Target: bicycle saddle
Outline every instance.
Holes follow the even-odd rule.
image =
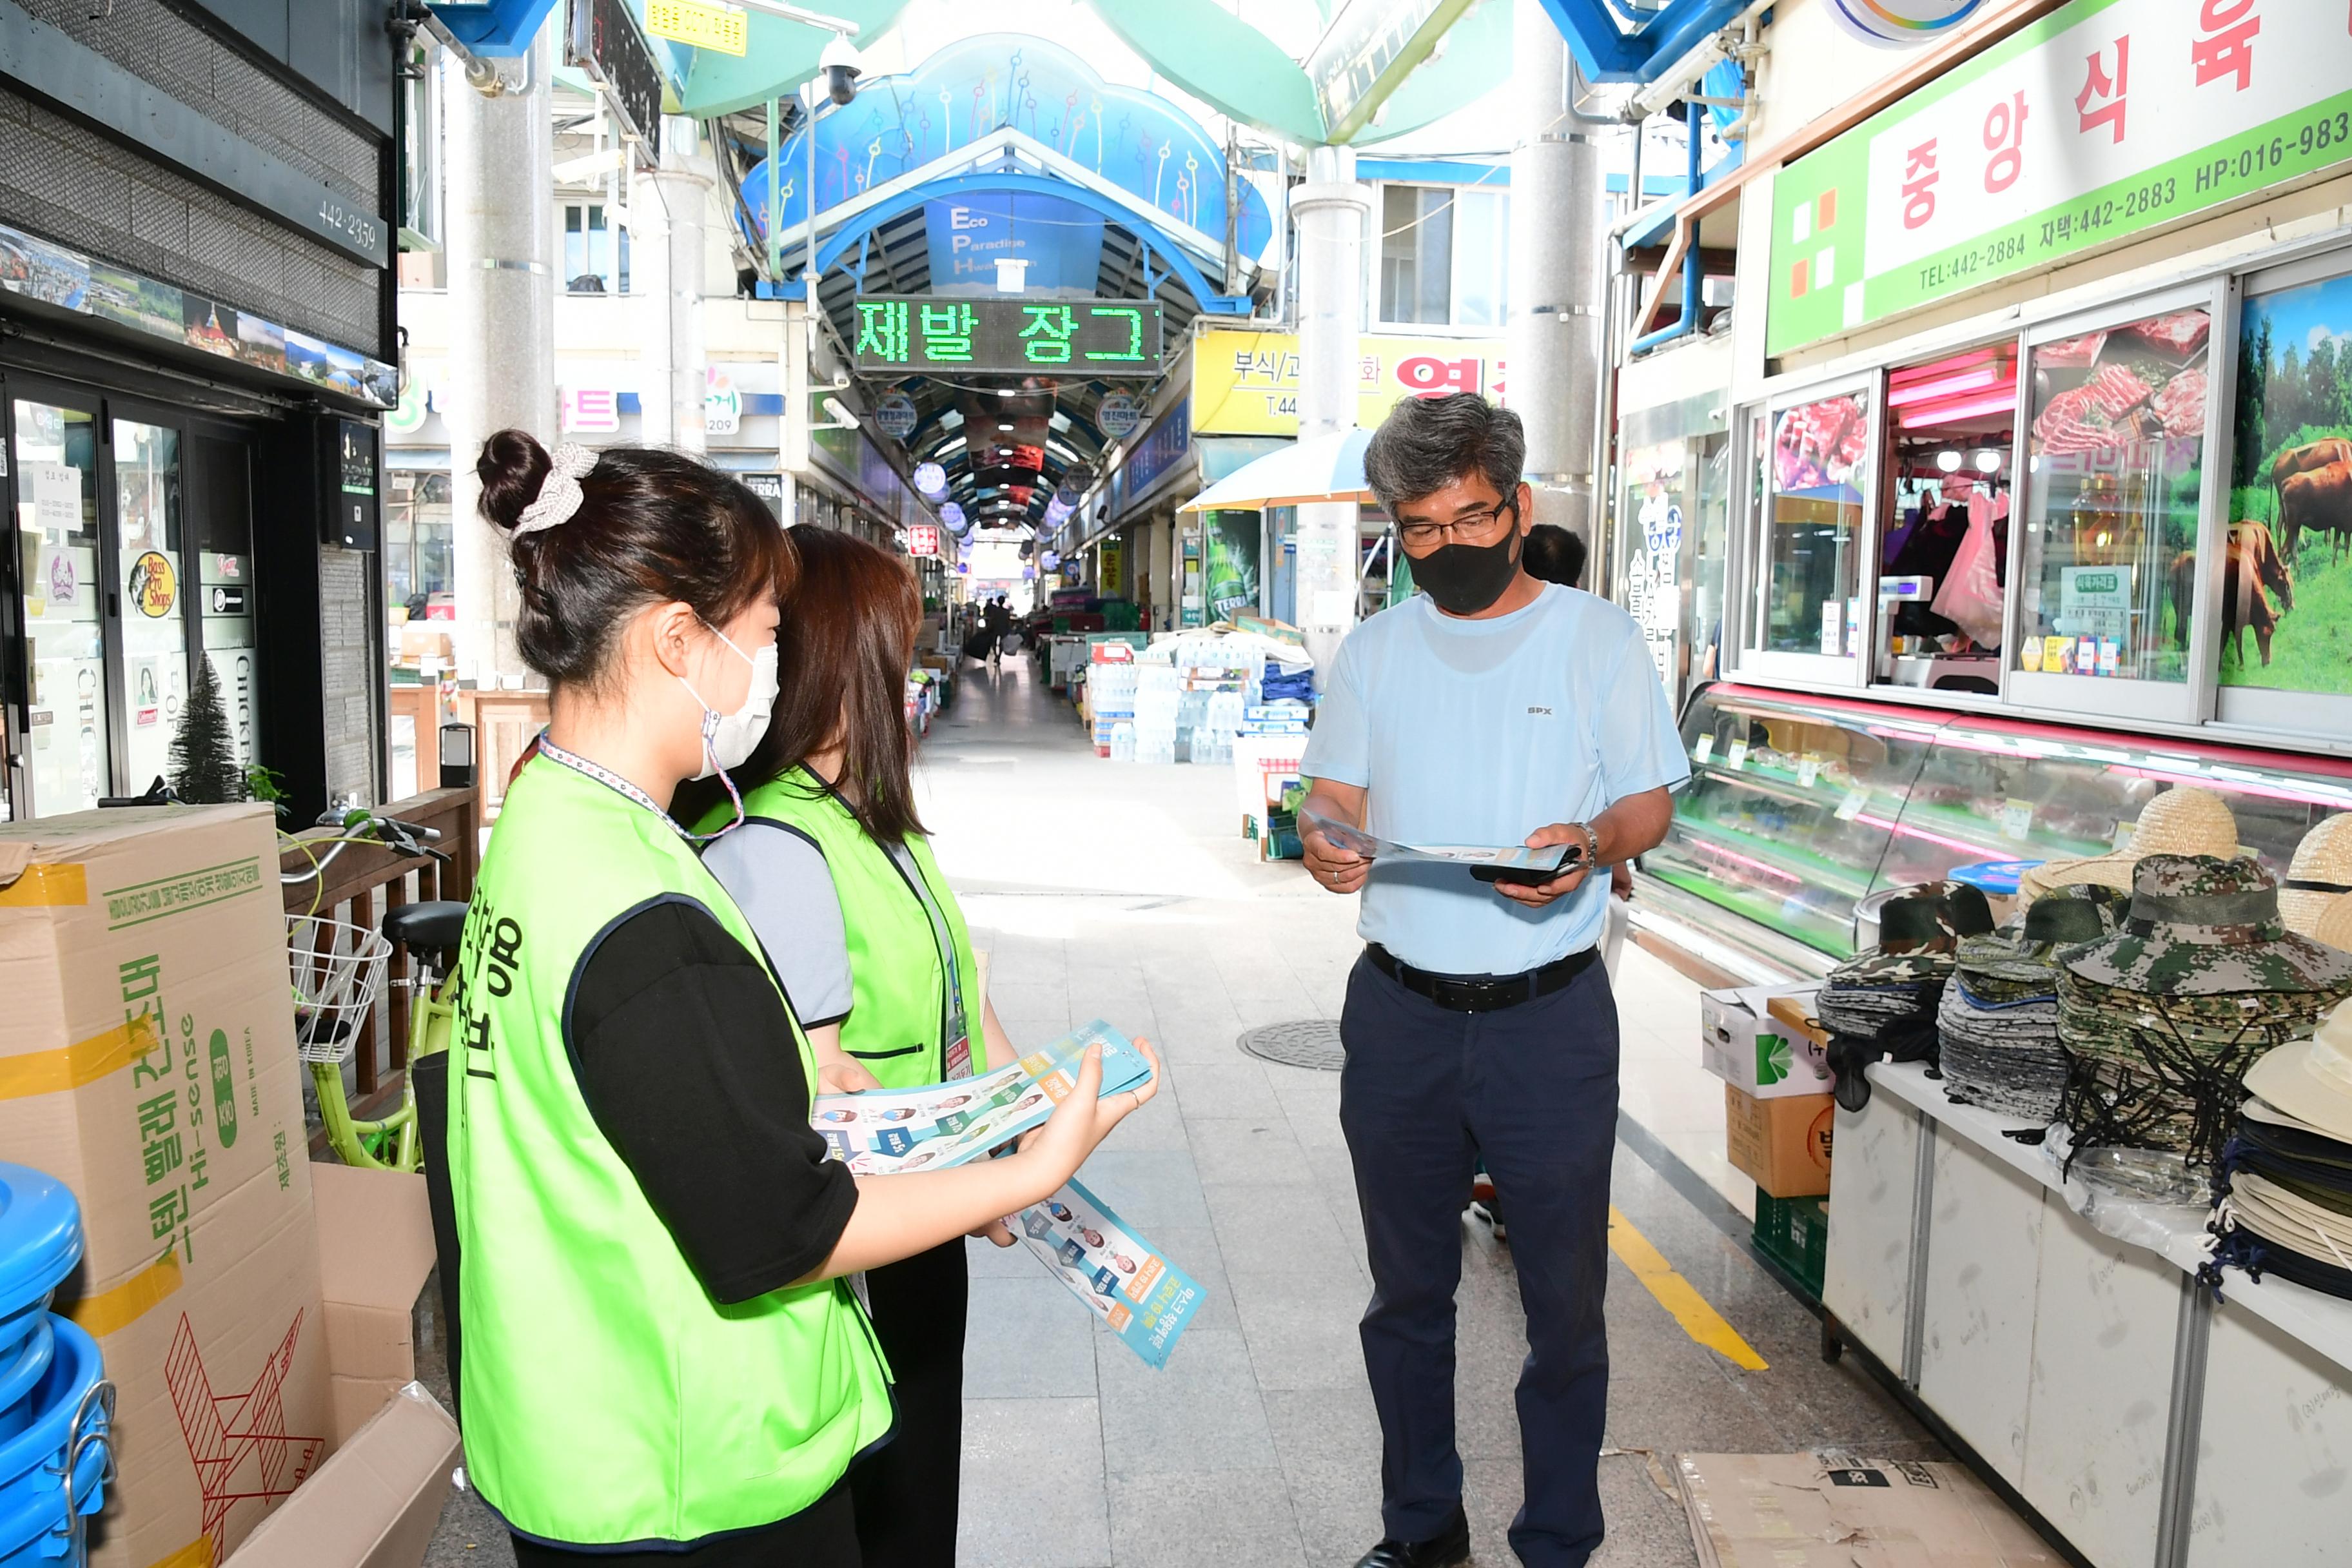
[[[459,944],[467,907],[464,902],[446,900],[426,900],[404,904],[388,910],[382,922],[382,933],[387,941],[408,949],[411,952],[439,952],[454,951]]]

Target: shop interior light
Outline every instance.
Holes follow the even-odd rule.
[[[1015,430],[1016,426],[1014,423],[1010,421],[1003,421],[998,423],[997,429],[1001,432],[1012,432]]]
[[[1940,377],[1890,388],[1887,401],[1890,407],[1903,407],[1927,401],[1990,388],[2006,380],[2013,380],[2010,367],[2003,363],[1986,363],[1976,368]]]
[[[2004,459],[2002,454],[1991,448],[1978,449],[1974,456],[1974,465],[1979,471],[1988,475],[1996,473],[2002,468]]]
[[[1905,411],[1900,421],[1901,428],[1913,429],[1948,425],[1976,417],[2011,411],[2015,404],[2016,382],[2011,380],[1986,392],[1920,405]]]
[[[1958,471],[1962,466],[1961,455],[1956,450],[1948,448],[1937,453],[1936,457],[1936,466],[1941,472],[1949,473]]]

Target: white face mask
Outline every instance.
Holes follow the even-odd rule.
[[[704,765],[694,776],[698,780],[740,766],[751,756],[768,727],[774,700],[780,689],[777,648],[772,642],[761,647],[756,654],[747,655],[714,626],[712,634],[753,667],[744,702],[734,712],[722,714],[710,708],[683,676],[677,678],[705,711],[701,728]]]

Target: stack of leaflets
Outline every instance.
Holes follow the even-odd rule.
[[[1102,1096],[1139,1088],[1151,1076],[1149,1064],[1120,1033],[1097,1019],[1010,1065],[983,1075],[916,1088],[815,1096],[811,1121],[836,1157],[859,1174],[880,1174],[945,1169],[972,1161],[1043,1123],[1076,1087],[1084,1049],[1098,1040],[1102,1045]]]
[[[1205,1295],[1199,1284],[1120,1220],[1113,1211],[1074,1179],[1045,1203],[1023,1211],[1017,1221],[1024,1244],[1135,1352],[1154,1368],[1164,1367],[1180,1335],[1201,1309]]]
[[[1569,847],[1557,845],[1536,848],[1522,846],[1407,845],[1382,838],[1317,811],[1301,810],[1300,827],[1318,830],[1333,847],[1370,859],[1458,865],[1508,874],[1513,879],[1561,874],[1568,869]]]

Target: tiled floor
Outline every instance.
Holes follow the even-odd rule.
[[[961,1562],[1028,1568],[1350,1564],[1379,1533],[1378,1436],[1354,1327],[1369,1291],[1348,1156],[1337,1130],[1338,1075],[1264,1064],[1236,1049],[1236,1034],[1256,1024],[1335,1016],[1356,952],[1352,903],[1316,890],[1292,865],[1258,865],[1242,841],[1228,770],[1111,765],[1095,759],[1066,708],[1010,667],[1001,678],[974,675],[924,748],[922,810],[992,969],[991,994],[1016,1040],[1039,1041],[1097,1016],[1157,1042],[1170,1068],[1165,1089],[1087,1163],[1085,1181],[1208,1287],[1209,1301],[1164,1372],[1150,1372],[1018,1250],[973,1249]],[[1612,1533],[1595,1563],[1649,1567],[1696,1563],[1670,1479],[1677,1449],[1779,1451],[1838,1443],[1900,1458],[1927,1457],[1933,1446],[1858,1369],[1819,1360],[1817,1324],[1697,1207],[1621,1142],[1612,1197],[1622,1212],[1770,1364],[1748,1373],[1696,1343],[1614,1259],[1607,1295],[1613,1368],[1609,1448],[1600,1463]],[[1476,1552],[1494,1568],[1513,1561],[1503,1536],[1521,1494],[1511,1392],[1526,1348],[1508,1247],[1466,1225],[1459,1332],[1459,1429]],[[1697,1070],[1692,988],[1630,945],[1620,977],[1626,1114],[1723,1194],[1744,1193],[1721,1163],[1721,1086]],[[475,1500],[460,1497],[445,1517],[431,1563],[503,1564],[509,1551]]]

